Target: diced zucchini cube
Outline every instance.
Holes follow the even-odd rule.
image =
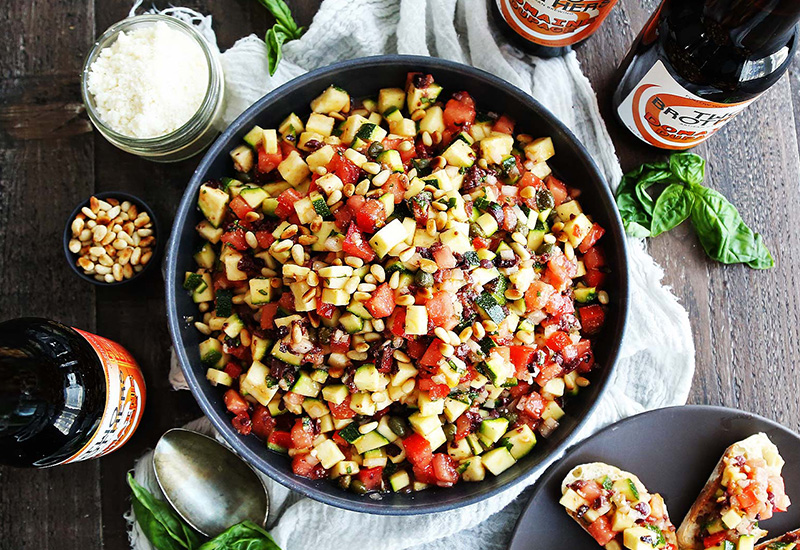
[[[402,109],[406,99],[406,94],[404,90],[399,88],[384,88],[379,91],[377,108],[380,113],[383,114],[391,108]]]
[[[398,120],[390,120],[389,123],[390,132],[398,136],[405,137],[415,137],[417,133],[416,123],[412,119],[402,118]]]
[[[484,466],[494,475],[498,475],[515,464],[515,460],[509,451],[504,447],[500,447],[491,450],[483,454],[481,458]]]
[[[473,455],[469,444],[464,437],[460,440],[451,442],[448,446],[447,449],[448,454],[456,461],[460,461]]]
[[[267,278],[254,278],[249,280],[250,295],[251,301],[254,305],[258,305],[271,302],[273,293],[273,288],[271,285],[271,279]]]
[[[352,394],[350,408],[359,414],[366,416],[372,416],[378,410],[374,402],[373,402],[369,393],[361,392],[356,392],[358,393]]]
[[[443,111],[441,107],[434,105],[427,110],[424,118],[420,120],[419,127],[420,132],[426,131],[431,135],[435,132],[444,132],[445,126],[443,119]]]
[[[515,459],[518,460],[529,453],[534,447],[537,441],[534,433],[528,425],[524,424],[506,433],[500,440],[500,444],[506,447]]]
[[[315,170],[320,167],[326,167],[331,161],[335,153],[334,149],[329,145],[324,146],[306,157],[306,162],[311,170]]]
[[[384,257],[396,246],[404,241],[407,237],[406,228],[399,219],[395,218],[376,233],[369,241],[370,246],[373,248],[380,258]]]
[[[587,215],[581,213],[565,224],[562,231],[566,234],[571,245],[575,248],[581,243],[591,230],[593,223],[585,216]]]
[[[504,158],[510,155],[513,145],[514,140],[511,135],[499,133],[494,133],[480,141],[481,156],[491,164],[500,164]]]
[[[283,136],[290,135],[297,135],[304,131],[304,126],[302,120],[294,113],[292,113],[281,123],[278,129],[279,133]]]
[[[245,144],[237,147],[230,152],[230,155],[233,162],[234,168],[237,172],[247,173],[253,168],[255,161],[255,155],[253,149]]]
[[[416,432],[424,436],[438,428],[441,428],[441,422],[437,416],[424,416],[419,412],[415,412],[409,416],[408,420],[412,428]]]
[[[461,473],[463,480],[467,482],[474,482],[483,481],[485,478],[485,470],[481,456],[475,456],[465,459],[460,465],[459,470]]]
[[[424,416],[430,416],[442,414],[444,410],[445,399],[431,400],[428,392],[420,391],[417,404],[419,408],[419,413]]]
[[[442,155],[450,165],[461,167],[469,167],[474,164],[476,156],[469,144],[460,139],[455,141],[446,149]]]
[[[389,481],[393,491],[397,492],[410,485],[410,478],[408,473],[404,469],[396,472],[390,476]]]
[[[407,104],[409,113],[412,113],[419,109],[426,109],[432,106],[436,101],[442,90],[441,86],[435,83],[431,83],[427,87],[421,88],[417,88],[413,83],[409,85],[407,96]]]
[[[571,512],[575,512],[582,506],[587,506],[590,504],[573,489],[567,489],[560,500],[559,503]]]
[[[204,184],[200,187],[198,198],[198,206],[211,225],[215,228],[219,227],[225,215],[230,196],[227,192],[220,189]]]
[[[524,147],[524,151],[527,158],[535,163],[546,161],[555,155],[553,142],[550,137],[536,139]]]
[[[297,151],[292,151],[278,166],[278,170],[284,180],[293,186],[296,187],[306,179],[310,175],[310,170],[308,166],[301,156]]]
[[[424,305],[411,305],[406,308],[405,330],[406,334],[413,335],[425,335],[428,331],[428,319],[427,310]]]
[[[358,368],[354,375],[353,382],[360,391],[367,392],[374,392],[383,391],[389,383],[389,379],[387,375],[380,373],[374,365],[367,364]]]
[[[436,450],[447,442],[446,436],[441,426],[440,426],[424,436],[429,443],[433,452],[437,451]]]
[[[336,443],[329,439],[326,439],[314,447],[316,451],[316,455],[323,467],[327,469],[333,468],[336,464],[344,461],[345,456],[341,451]]]
[[[360,469],[358,463],[352,461],[342,460],[334,465],[334,466],[331,470],[331,478],[335,479],[342,476],[349,475],[354,475],[358,473]]]
[[[232,377],[222,370],[218,370],[213,368],[208,368],[206,373],[206,377],[209,382],[214,386],[221,385],[227,386],[231,386],[233,382]]]
[[[327,137],[331,135],[335,122],[334,118],[318,113],[311,113],[306,124],[306,132],[313,132],[322,136]]]
[[[270,370],[264,364],[259,361],[254,361],[248,370],[245,377],[240,380],[240,388],[247,393],[252,396],[262,405],[267,406],[276,394],[278,390],[277,384],[271,387],[267,385],[266,379]]]
[[[347,145],[351,144],[355,138],[355,134],[362,125],[369,122],[365,117],[357,114],[349,116],[342,126],[342,132],[340,136],[341,142]]]
[[[355,440],[353,443],[359,453],[362,454],[368,451],[382,447],[389,444],[388,440],[381,435],[376,431],[371,431]]]
[[[577,200],[570,200],[572,201],[565,202],[555,208],[555,212],[561,221],[565,223],[568,222],[578,216],[583,211]]]
[[[342,384],[333,385],[325,386],[322,390],[322,394],[324,399],[337,405],[340,405],[346,399],[349,394],[348,387]]]
[[[335,112],[348,112],[350,109],[350,96],[346,91],[333,85],[328,88],[319,96],[311,102],[311,108],[313,112],[327,114]]]

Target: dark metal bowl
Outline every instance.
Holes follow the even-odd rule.
[[[177,212],[166,258],[166,290],[169,327],[179,360],[189,386],[202,409],[230,445],[252,465],[284,485],[322,502],[349,510],[388,515],[409,515],[444,511],[472,504],[492,496],[541,472],[568,447],[578,430],[593,412],[612,376],[625,326],[629,298],[625,241],[621,222],[608,186],[585,148],[569,130],[533,98],[501,79],[471,67],[439,59],[409,56],[382,56],[347,61],[303,75],[262,98],[239,117],[218,139],[204,157],[189,184]],[[434,488],[413,494],[388,494],[375,499],[346,492],[327,480],[309,480],[292,474],[287,457],[269,451],[256,437],[239,435],[233,428],[222,400],[222,391],[207,383],[197,347],[203,336],[186,320],[197,314],[197,307],[182,286],[184,271],[196,269],[192,254],[199,242],[194,227],[203,218],[196,206],[198,188],[204,181],[225,176],[232,171],[229,153],[255,124],[265,127],[275,127],[291,112],[308,112],[310,102],[332,83],[345,88],[355,97],[374,95],[379,88],[402,86],[409,71],[429,71],[448,93],[465,89],[474,97],[478,106],[506,113],[516,120],[519,130],[537,136],[551,136],[557,152],[551,163],[559,177],[582,190],[581,201],[593,218],[608,230],[603,240],[611,270],[607,289],[611,300],[606,324],[596,346],[596,358],[603,368],[591,374],[592,384],[570,403],[560,426],[549,439],[540,441],[533,452],[497,477],[490,476],[480,483],[461,483],[452,488]]]
[[[119,191],[95,193],[91,196],[100,199],[106,199],[111,198],[130,202],[136,206],[140,212],[147,212],[153,224],[153,235],[157,241],[153,251],[153,256],[140,272],[134,274],[131,278],[109,283],[97,280],[93,277],[87,275],[77,265],[78,255],[73,253],[69,250],[69,243],[72,238],[71,225],[84,206],[89,206],[89,197],[77,205],[68,218],[63,235],[63,249],[68,263],[73,272],[82,279],[94,285],[108,287],[124,285],[141,279],[144,274],[150,271],[151,266],[158,263],[159,253],[163,248],[161,235],[157,218],[152,208],[141,199],[133,195]]]

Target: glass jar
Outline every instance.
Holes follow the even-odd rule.
[[[175,18],[164,15],[153,14],[130,17],[113,25],[98,39],[85,59],[81,76],[81,91],[88,115],[96,129],[110,142],[122,150],[156,162],[175,162],[186,159],[202,151],[215,139],[219,132],[217,124],[221,115],[224,95],[224,84],[223,71],[218,54],[194,27]],[[93,96],[88,89],[88,79],[89,69],[104,49],[112,45],[121,33],[152,25],[161,22],[195,40],[201,48],[208,63],[209,78],[207,91],[201,105],[193,116],[179,128],[165,135],[148,138],[141,138],[124,135],[114,130],[104,123],[99,114]]]

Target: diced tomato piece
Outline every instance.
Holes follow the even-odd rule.
[[[735,496],[738,503],[741,508],[746,509],[756,505],[759,501],[752,486],[746,488],[740,493]]]
[[[572,313],[574,312],[574,303],[571,297],[560,294],[553,294],[550,298],[545,306],[545,311],[551,315],[562,315]]]
[[[274,328],[274,320],[277,313],[278,307],[278,303],[270,303],[263,305],[260,309],[261,314],[260,323],[260,327],[265,330],[269,329]]]
[[[328,401],[328,405],[330,410],[333,417],[339,419],[346,419],[353,418],[356,414],[356,412],[352,410],[350,406],[352,396],[348,395],[343,402],[337,405],[335,403]]]
[[[418,381],[418,388],[422,391],[428,391],[430,399],[440,399],[446,397],[450,392],[450,388],[445,384],[438,384],[427,378],[420,378]]]
[[[583,280],[586,285],[590,287],[602,288],[604,286],[607,275],[606,273],[595,269],[587,269],[587,273],[583,276]]]
[[[295,455],[292,460],[292,471],[297,475],[308,478],[315,479],[314,473],[319,462],[319,459],[309,453]]]
[[[461,128],[467,128],[473,124],[475,119],[476,114],[474,102],[470,96],[465,92],[461,92],[461,100],[452,99],[447,102],[444,112],[444,122],[447,127],[452,130],[457,130]]]
[[[267,440],[274,430],[276,424],[276,420],[271,415],[268,409],[261,405],[257,405],[253,414],[252,415],[252,431],[257,436],[263,440]]]
[[[285,190],[277,197],[278,205],[275,211],[276,216],[282,219],[286,219],[295,214],[294,203],[302,198],[302,196],[297,190],[290,188]]]
[[[436,248],[433,252],[433,257],[440,269],[453,269],[457,266],[456,260],[451,250],[448,246],[444,245]]]
[[[603,307],[599,305],[591,305],[579,308],[578,312],[582,327],[583,332],[587,334],[593,334],[599,331],[605,321],[605,312]]]
[[[509,392],[511,396],[515,399],[520,397],[528,393],[531,388],[531,384],[523,381],[519,381],[516,386],[509,388]],[[520,372],[518,368],[517,372]]]
[[[343,249],[345,253],[355,256],[367,262],[371,261],[376,257],[374,252],[355,223],[351,222],[345,239],[343,243]]]
[[[231,200],[229,205],[232,210],[238,219],[244,219],[247,213],[254,211],[247,202],[240,195]]]
[[[540,386],[544,386],[548,381],[561,375],[563,368],[558,363],[554,362],[550,362],[545,364],[541,367],[539,375],[535,379],[536,383],[540,385]]]
[[[221,241],[231,246],[237,250],[242,251],[249,249],[245,236],[245,232],[243,228],[237,226],[233,229],[224,233],[221,238]]]
[[[331,438],[339,447],[349,447],[350,444],[344,439],[340,436],[340,431],[336,430]]]
[[[267,173],[275,169],[283,160],[283,156],[280,149],[275,154],[268,154],[263,147],[258,147],[258,171],[262,173]]]
[[[394,203],[398,204],[403,201],[406,188],[405,182],[406,182],[405,176],[399,173],[394,173],[389,176],[389,178],[382,188],[382,192],[385,194],[390,192],[394,194]]]
[[[297,148],[293,144],[288,141],[284,140],[279,140],[279,148],[281,153],[284,158],[290,155],[292,151],[297,151]]]
[[[791,502],[786,493],[784,480],[779,474],[778,476],[774,476],[769,479],[768,486],[769,491],[773,493],[775,500],[774,506],[776,511],[781,512],[786,512]]]
[[[533,281],[526,292],[525,297],[526,306],[528,311],[533,310],[539,310],[544,308],[550,297],[555,291],[555,290],[552,286],[541,281]]]
[[[353,216],[357,215],[357,214],[364,206],[367,201],[367,199],[362,195],[353,194],[347,201],[346,206]]]
[[[584,263],[584,265],[587,270],[596,269],[600,269],[606,265],[606,259],[603,250],[599,247],[592,247],[585,252],[581,259]]]
[[[402,444],[408,459],[414,466],[423,467],[430,465],[433,455],[430,444],[424,437],[415,433],[402,440]]]
[[[419,365],[425,367],[436,367],[443,357],[440,351],[439,346],[441,345],[442,341],[437,338],[433,340],[433,341],[427,349],[425,353],[419,361]]]
[[[432,464],[434,470],[434,474],[439,481],[451,485],[457,482],[459,478],[455,460],[446,453],[438,453],[433,456]]]
[[[524,412],[531,417],[537,419],[541,418],[545,405],[543,397],[537,391],[532,391],[531,393],[521,398],[519,404],[521,405]]]
[[[419,340],[407,340],[407,352],[410,357],[416,359],[420,359],[426,352],[427,348],[423,341]]]
[[[509,346],[510,358],[511,363],[516,367],[517,373],[523,372],[527,370],[527,367],[530,362],[531,358],[536,351],[536,347],[526,346],[518,346]]]
[[[603,489],[600,484],[593,480],[583,480],[577,488],[577,492],[585,499],[590,502],[594,502],[595,500],[603,495]]]
[[[595,245],[600,238],[604,235],[605,231],[599,224],[595,223],[593,225],[585,237],[581,242],[578,248],[581,253],[585,253]]]
[[[365,306],[372,316],[377,319],[390,316],[394,310],[395,306],[394,292],[391,288],[388,283],[383,283],[374,291],[370,299],[366,301]]]
[[[337,308],[333,305],[328,303],[323,302],[320,300],[317,304],[316,311],[319,316],[326,319],[331,319]]]
[[[513,134],[514,127],[515,125],[515,121],[506,115],[502,115],[501,117],[497,119],[492,127],[492,132],[498,132],[508,134]]]
[[[224,349],[225,353],[227,353],[240,360],[247,361],[250,357],[250,348],[240,345],[235,345],[235,346],[225,344]]]
[[[457,430],[455,436],[455,440],[458,441],[465,437],[475,429],[476,425],[473,421],[471,417],[473,415],[466,413],[462,413],[456,420],[456,426]]]
[[[432,461],[423,466],[414,465],[412,469],[416,481],[421,483],[432,484],[436,484],[438,480],[436,478],[432,462]]]
[[[577,264],[568,258],[563,254],[557,254],[552,256],[548,262],[548,269],[558,280],[566,281],[576,276],[577,272]]]
[[[591,361],[592,366],[594,361],[591,346],[591,342],[588,340],[581,340],[578,343],[566,346],[560,351],[561,355],[564,360],[564,364],[573,367],[577,365],[578,368],[582,367],[586,369],[585,364]]]
[[[259,247],[263,249],[267,249],[274,243],[275,239],[272,234],[268,231],[256,231],[255,234]]]
[[[344,156],[344,155],[341,151],[337,151],[333,157],[327,168],[329,173],[333,173],[342,180],[344,184],[352,183],[355,184],[358,180],[361,170],[361,169]]]
[[[391,332],[394,336],[403,337],[405,336],[405,327],[406,309],[402,307],[400,308],[396,308],[392,318],[389,324]]]
[[[476,250],[488,248],[492,240],[486,238],[480,237],[475,237],[472,242],[473,248],[477,249]]]
[[[373,233],[385,224],[386,214],[383,204],[378,199],[368,199],[358,211],[356,215],[356,222],[362,231],[368,233]]]
[[[230,362],[225,365],[224,372],[230,376],[235,379],[239,377],[243,370],[241,366],[232,362]]]
[[[299,449],[303,449],[310,448],[312,445],[314,437],[312,427],[301,419],[298,419],[295,423],[291,430],[292,448]]]
[[[601,516],[588,526],[586,528],[591,536],[602,546],[604,546],[610,542],[615,538],[616,534],[611,528],[611,524],[607,516]]]
[[[565,347],[571,344],[572,342],[569,336],[566,332],[560,331],[555,331],[546,341],[546,345],[551,349],[556,352],[560,351]]]
[[[248,414],[244,414],[242,415],[238,415],[232,419],[232,424],[239,433],[243,435],[249,435],[252,430],[252,422]]]
[[[273,445],[286,449],[290,448],[292,440],[291,437],[291,433],[286,431],[274,430],[268,437],[268,442]]]
[[[453,295],[446,291],[439,291],[430,298],[425,304],[428,315],[429,322],[433,323],[434,326],[441,326],[448,330],[450,330],[458,324],[458,320],[456,317],[454,305],[455,299]]]
[[[247,414],[249,409],[249,404],[236,390],[228,389],[223,396],[224,402],[228,411],[238,416]]]
[[[381,142],[385,149],[391,149],[396,150],[400,153],[401,161],[405,164],[407,163],[416,156],[413,140],[407,138],[393,137],[387,137]],[[400,144],[404,142],[410,143],[413,146],[406,150],[400,149]]]
[[[718,546],[725,540],[727,535],[727,531],[722,531],[708,536],[703,539],[703,544],[705,548],[710,548]]]
[[[334,217],[336,226],[339,231],[344,231],[349,225],[353,217],[353,215],[348,208],[338,208],[334,213]]]
[[[566,200],[568,196],[568,191],[566,185],[555,177],[551,175],[545,179],[545,183],[553,196],[555,205],[558,206]]]
[[[295,301],[294,297],[292,293],[287,291],[282,293],[281,297],[278,302],[278,306],[285,311],[289,312],[294,311]]]
[[[371,491],[380,489],[382,482],[382,477],[383,467],[379,466],[366,469],[361,469],[358,473],[358,479],[363,483],[367,490]]]

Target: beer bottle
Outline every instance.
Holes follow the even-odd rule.
[[[798,44],[797,22],[800,17],[800,0],[664,0],[636,41],[620,68],[621,80],[613,98],[615,109],[620,120],[634,135],[649,144],[663,149],[682,150],[695,146],[709,138],[777,81],[789,67]]]
[[[139,366],[126,350],[112,341],[46,319],[22,318],[0,323],[0,465],[48,467],[99,457],[120,447],[131,437],[141,418],[145,401],[145,385]]]
[[[526,52],[539,57],[556,57],[569,52],[572,46],[584,40],[594,33],[618,0],[489,0],[492,6],[492,12],[500,30],[513,45]]]

